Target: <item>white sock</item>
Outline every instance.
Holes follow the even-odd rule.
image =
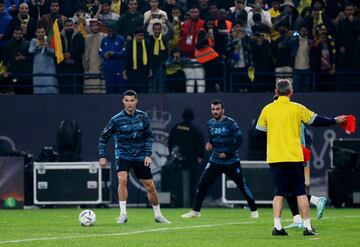
[[[312,230],[311,223],[310,222],[310,218],[302,220],[304,221],[304,228],[307,228],[308,230]]]
[[[153,205],[152,205],[155,217],[161,216],[162,215],[160,209],[160,204],[156,205],[157,206]]]
[[[120,214],[127,214],[126,207],[126,202],[128,201],[119,201],[120,210]]]
[[[311,195],[310,202],[310,203],[316,206],[318,203],[320,199],[320,197],[312,196]]]
[[[281,218],[274,218],[274,226],[277,230],[281,230],[282,228],[281,222]]]
[[[293,222],[297,224],[301,224],[302,222],[301,216],[298,214],[294,216],[293,217]]]

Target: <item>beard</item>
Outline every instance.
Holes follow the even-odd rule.
[[[213,114],[213,116],[215,119],[216,120],[220,120],[222,118],[222,114]]]

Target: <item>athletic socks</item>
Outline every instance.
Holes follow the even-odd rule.
[[[318,203],[320,199],[320,197],[312,196],[311,195],[310,202],[310,203],[316,206]]]
[[[127,214],[126,207],[126,201],[119,201],[120,210],[120,214]],[[153,204],[152,208],[153,206],[153,212],[154,210],[155,217],[161,216],[162,215],[160,210],[160,206],[159,204],[155,206]]]
[[[298,214],[294,216],[293,217],[293,223],[300,224],[302,223],[302,220],[300,215]]]
[[[152,205],[155,217],[163,216],[162,215],[160,209],[160,204],[156,205],[157,206],[153,205]]]
[[[127,214],[126,207],[126,202],[128,201],[119,201],[120,211],[120,215],[123,214]]]
[[[281,218],[274,218],[274,226],[277,230],[281,230],[282,228],[281,222]]]
[[[307,228],[308,230],[312,230],[311,223],[310,222],[310,218],[306,219],[303,220],[304,224],[304,228]]]

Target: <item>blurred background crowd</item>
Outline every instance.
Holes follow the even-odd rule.
[[[142,93],[165,92],[254,92],[273,91],[276,79],[285,77],[291,79],[296,91],[360,91],[360,42],[359,1],[321,0],[158,0],[0,0],[0,92],[6,94],[51,94],[118,93],[130,88]]]

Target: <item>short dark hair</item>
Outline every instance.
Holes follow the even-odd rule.
[[[5,5],[4,0],[0,0],[0,4]]]
[[[312,0],[311,3],[311,8],[313,8],[315,3],[315,2],[319,2],[322,6],[323,9],[325,6],[325,4],[323,0]]]
[[[110,5],[111,4],[111,0],[102,0],[99,2],[103,5],[104,4],[109,4]]]
[[[72,19],[68,18],[69,19],[64,20],[64,24],[68,23],[72,23],[73,25],[74,21]]]
[[[59,0],[51,0],[50,5],[54,3],[58,3],[56,4],[60,5]]]
[[[136,91],[129,89],[131,90],[126,90],[123,94],[124,98],[126,96],[135,96],[135,98],[138,98]]]
[[[182,116],[183,120],[185,120],[192,121],[194,118],[194,114],[192,109],[190,108],[186,108],[183,113]]]
[[[252,18],[254,22],[257,21],[261,21],[262,19],[262,17],[260,13],[254,13]]]
[[[180,12],[182,12],[180,6],[177,4],[175,4],[173,5],[171,10],[177,9],[175,10],[180,10]]]
[[[218,3],[215,1],[210,1],[208,4],[208,6],[216,6],[218,9]]]
[[[36,30],[40,29],[44,29],[46,32],[45,25],[44,24],[39,22],[36,28]]]
[[[154,28],[156,26],[160,26],[162,29],[162,24],[159,22],[155,22],[154,24],[153,22],[153,27],[151,28]]]
[[[346,1],[344,8],[345,10],[345,8],[350,6],[355,7],[355,4],[351,1]]]
[[[237,25],[244,26],[245,22],[243,20],[239,19],[235,19],[235,22],[234,20],[232,27],[233,25],[233,27]]]
[[[212,103],[210,104],[215,105],[219,105],[219,104],[222,106],[220,107],[224,109],[224,104],[222,100],[218,99],[216,99],[212,100]]]
[[[143,33],[144,34],[145,32],[144,28],[141,26],[139,26],[135,28],[134,33],[134,34]]]
[[[19,26],[17,26],[15,27],[13,32],[18,31],[22,31],[23,33],[23,28]],[[1,0],[0,0],[0,4],[1,2]]]
[[[280,79],[276,84],[276,91],[279,96],[285,96],[289,95],[292,89],[292,84],[290,80],[288,79]]]

